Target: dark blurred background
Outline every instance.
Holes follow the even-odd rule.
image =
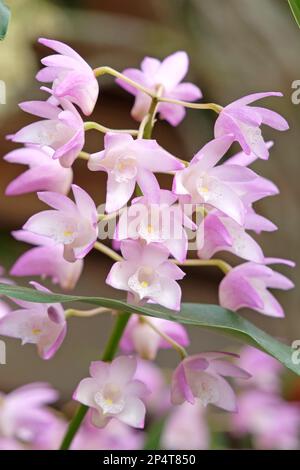
[[[37,45],[38,36],[55,38],[67,42],[79,52],[92,66],[109,65],[120,70],[129,66],[138,67],[145,54],[161,58],[177,50],[185,49],[190,56],[191,64],[188,78],[202,88],[205,101],[213,101],[224,105],[244,95],[260,91],[282,91],[285,98],[269,98],[267,106],[283,114],[289,121],[291,130],[282,134],[265,127],[263,135],[276,141],[269,161],[255,163],[254,169],[275,182],[281,190],[281,195],[264,200],[257,206],[261,212],[279,226],[279,231],[258,237],[267,256],[278,256],[291,258],[298,262],[300,258],[299,177],[300,161],[299,150],[300,108],[291,102],[292,82],[300,78],[300,33],[285,0],[150,0],[143,2],[136,0],[60,0],[6,0],[12,10],[12,19],[7,39],[0,44],[1,78],[7,84],[7,104],[0,106],[1,130],[1,155],[5,154],[14,147],[5,140],[5,135],[14,132],[31,120],[16,107],[19,101],[44,98],[34,77],[40,67],[39,60],[50,51]],[[96,318],[87,320],[71,319],[67,339],[53,360],[46,363],[37,357],[34,347],[20,345],[19,341],[7,340],[7,366],[0,366],[0,389],[7,390],[24,383],[36,380],[49,380],[61,390],[66,400],[80,378],[85,376],[89,362],[98,358],[110,330],[110,319]],[[0,261],[7,269],[27,246],[15,242],[10,236],[10,231],[21,227],[28,217],[43,207],[34,195],[7,198],[3,196],[7,184],[23,170],[20,166],[8,164],[0,160],[1,217]],[[213,114],[209,111],[190,110],[185,121],[175,129],[162,122],[157,125],[154,135],[163,147],[187,160],[205,143],[213,137]],[[278,297],[285,307],[286,320],[276,320],[251,312],[241,313],[269,332],[288,341],[300,338],[299,304],[300,298],[298,286],[300,274],[298,267],[292,271],[282,268],[295,282],[297,288],[286,293],[279,292]],[[112,79],[104,77],[101,81],[100,99],[92,119],[112,128],[136,126],[130,116],[132,97],[116,86]],[[186,280],[182,282],[184,301],[217,303],[217,286],[222,276],[213,268],[189,268]],[[83,275],[76,288],[76,292],[84,295],[123,296],[103,283],[112,262],[97,253],[87,256]],[[99,204],[105,200],[105,175],[86,171],[84,162],[78,160],[75,164],[75,181],[89,192]],[[232,343],[226,338],[193,328],[191,351],[230,347]],[[101,150],[102,141],[97,133],[89,133],[87,151]],[[158,358],[161,363],[171,365],[175,359],[172,353],[163,351]],[[29,279],[21,279],[21,283],[26,284]]]

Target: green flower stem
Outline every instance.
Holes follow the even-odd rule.
[[[94,69],[94,75],[97,77],[108,74],[115,77],[120,79],[128,83],[135,88],[143,92],[152,98],[152,100],[156,100],[158,104],[158,102],[165,102],[180,105],[188,108],[197,109],[210,109],[218,113],[224,108],[218,104],[212,103],[195,103],[187,102],[169,98],[162,97],[161,98],[157,92],[145,87],[112,68],[107,66],[97,67],[99,68]]]
[[[213,266],[217,267],[226,275],[232,268],[230,264],[220,259],[216,259],[212,258],[207,260],[203,259],[188,259],[182,263],[177,261],[173,259],[172,261],[176,264],[180,266]],[[115,261],[121,261],[123,260],[122,256],[112,249],[100,242],[96,242],[93,248],[103,253]]]
[[[112,361],[118,349],[119,343],[123,334],[125,328],[127,324],[131,314],[119,313],[116,320],[114,327],[110,336],[107,343],[102,356],[102,361],[108,362]],[[77,412],[70,423],[60,448],[60,450],[68,450],[81,424],[89,409],[89,407],[85,405],[80,405]]]
[[[230,271],[232,267],[227,263],[224,261],[220,259],[210,259],[206,260],[200,259],[187,259],[187,260],[181,263],[176,260],[173,260],[174,263],[180,266],[215,266],[219,268],[224,274],[226,274]]]
[[[164,89],[160,86],[157,90],[156,95],[152,97],[152,101],[147,115],[148,119],[144,127],[143,136],[144,139],[151,139],[152,133],[155,123],[155,118],[157,111],[158,104],[160,99],[160,96],[163,90]]]
[[[187,102],[170,98],[160,97],[159,99],[158,97],[158,102],[162,102],[174,104],[186,107],[186,108],[197,109],[209,109],[215,111],[216,113],[220,113],[222,111],[223,107],[215,103],[197,103]]]
[[[98,308],[87,310],[69,309],[65,310],[65,318],[67,319],[71,317],[83,317],[81,318],[91,317],[100,314],[107,313],[111,313],[112,311],[113,310],[105,307],[98,307]]]
[[[109,247],[100,242],[95,242],[94,247],[96,250],[101,252],[109,257],[115,261],[122,261],[123,259],[121,255],[120,255],[115,251]]]
[[[174,340],[168,335],[155,326],[152,321],[147,318],[144,316],[140,316],[139,319],[141,323],[145,323],[162,338],[171,345],[173,349],[177,351],[183,361],[188,355],[187,352],[184,347],[182,347],[179,343]]]
[[[116,133],[124,133],[129,134],[133,136],[137,136],[138,134],[138,130],[132,129],[112,129],[93,121],[86,121],[84,124],[84,130],[87,131],[92,130],[96,130],[103,133],[109,133],[107,132]]]
[[[155,93],[149,89],[134,81],[124,75],[116,70],[110,67],[106,66],[102,66],[95,69],[94,68],[94,73],[95,77],[98,77],[107,74],[123,80],[131,85],[136,88],[150,96],[151,98],[155,97]]]

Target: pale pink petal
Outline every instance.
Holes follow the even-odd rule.
[[[5,192],[6,195],[17,195],[44,190],[55,191],[61,193],[66,193],[70,188],[73,177],[73,173],[71,169],[58,168],[54,168],[53,165],[49,165],[45,164],[45,165],[35,167],[26,171],[19,176],[8,185]]]
[[[142,255],[140,259],[136,258],[138,262],[145,266],[150,266],[154,268],[154,269],[159,267],[160,265],[166,261],[169,255],[168,251],[164,246],[157,243],[153,243],[146,245],[143,250]]]
[[[81,381],[77,387],[73,395],[73,399],[82,403],[88,406],[95,407],[95,401],[94,397],[95,395],[99,390],[99,386],[97,381],[93,378],[86,378],[82,380]]]
[[[40,117],[47,119],[53,119],[53,120],[57,119],[59,114],[61,111],[61,109],[54,105],[46,101],[26,101],[28,102],[23,102],[19,104],[19,106],[23,111],[34,115]]]
[[[112,267],[107,277],[105,282],[109,285],[117,289],[124,290],[129,290],[128,282],[130,275],[131,277],[134,273],[137,267],[133,267],[131,263],[127,262],[116,262]]]
[[[260,296],[257,292],[248,281],[241,276],[233,276],[231,271],[224,278],[221,282],[219,288],[219,299],[220,305],[231,310],[235,311],[241,308],[246,307],[257,309],[263,309],[264,303]]]
[[[215,166],[218,162],[225,154],[232,144],[233,140],[233,135],[225,135],[214,139],[204,146],[192,159],[191,163],[199,162],[199,170],[204,171],[209,169]]]
[[[41,44],[52,49],[61,54],[63,54],[73,58],[83,63],[85,63],[85,62],[79,54],[69,46],[59,41],[45,38],[39,38],[38,41]]]
[[[185,371],[183,363],[180,363],[178,367],[175,370],[172,377],[171,390],[171,398],[172,404],[176,405],[180,405],[186,401],[194,405],[195,400],[186,378]]]
[[[44,211],[34,215],[27,221],[23,227],[24,230],[28,230],[39,235],[52,238],[58,243],[70,243],[70,239],[76,231],[77,227],[74,223],[73,219],[66,217],[66,215],[60,212],[52,210]]]
[[[237,165],[231,164],[227,164],[225,165],[220,165],[210,170],[210,175],[218,178],[224,182],[246,182],[254,180],[258,176],[253,171],[245,167]]]
[[[252,107],[252,109],[253,109],[259,113],[262,118],[262,123],[271,127],[277,130],[282,131],[289,129],[289,125],[287,121],[279,114],[273,111],[266,108],[258,107]]]
[[[74,203],[71,199],[64,195],[58,194],[59,193],[44,191],[46,192],[39,192],[38,195],[39,199],[43,202],[47,204],[51,207],[57,210],[65,212],[70,215],[74,215],[73,216],[77,215],[77,211],[76,207]]]
[[[143,72],[138,69],[133,68],[130,68],[123,70],[122,74],[134,81],[142,85],[146,85],[146,80]],[[120,78],[121,79],[116,79],[116,83],[128,92],[135,96],[137,95],[138,91],[136,88]]]
[[[137,362],[135,357],[123,356],[118,356],[111,364],[109,373],[110,375],[110,380],[121,385],[125,385],[132,380],[136,370]]]
[[[146,56],[141,63],[141,68],[145,75],[147,75],[149,78],[154,76],[158,70],[161,64],[161,62],[157,59],[152,57],[148,57]]]
[[[162,276],[168,277],[172,279],[177,280],[183,279],[183,278],[186,274],[180,268],[173,263],[168,261],[162,263],[159,268],[159,271]]]
[[[118,419],[119,419],[126,424],[133,427],[138,428],[144,428],[144,422],[145,418],[146,410],[144,403],[138,398],[134,397],[128,397],[123,411],[118,415]]]
[[[176,281],[173,280],[166,277],[160,277],[160,283],[162,291],[158,294],[152,295],[152,299],[161,305],[172,310],[180,310],[181,294],[181,289]]]
[[[232,363],[231,362],[220,359],[213,359],[211,362],[211,366],[218,375],[229,377],[245,379],[249,379],[251,376],[248,372],[239,367]]]
[[[156,178],[152,172],[148,170],[141,167],[139,167],[138,170],[137,178],[137,182],[141,189],[144,195],[151,198],[154,202],[159,202],[159,195],[160,187],[158,182]]]
[[[186,101],[194,101],[198,99],[202,98],[202,93],[200,89],[195,85],[191,83],[185,82],[177,85],[170,94],[170,98],[171,97],[175,99]]]
[[[185,230],[182,230],[181,234],[181,238],[171,238],[165,241],[164,244],[168,249],[173,257],[181,262],[184,262],[187,256],[188,243],[187,236]]]
[[[116,211],[123,207],[130,199],[134,191],[136,180],[132,179],[126,182],[120,182],[122,183],[116,181],[113,175],[108,174],[107,189],[106,210],[108,213]]]
[[[72,189],[74,196],[75,202],[78,209],[82,216],[89,219],[94,222],[96,222],[97,218],[97,210],[95,204],[93,200],[86,191],[85,191],[80,187],[74,184],[72,185]]]
[[[91,171],[106,171],[106,168],[102,166],[102,161],[105,157],[105,150],[98,152],[90,155],[90,157],[88,161],[88,169]]]
[[[241,98],[237,100],[236,100],[228,106],[226,107],[238,106],[242,106],[247,105],[255,101],[265,98],[265,97],[274,96],[282,97],[283,96],[281,92],[261,92],[259,93],[254,93]]]
[[[167,91],[171,90],[180,83],[187,73],[189,64],[189,59],[187,53],[183,51],[179,51],[170,55],[164,59],[159,68],[156,74],[156,83],[162,83]]]
[[[143,166],[146,169],[155,172],[166,172],[178,170],[184,168],[184,164],[183,164],[175,157],[170,153],[164,149],[158,144],[156,140],[137,139],[134,143],[133,147],[137,152],[137,157],[139,164]]]
[[[237,407],[237,403],[236,396],[232,388],[228,383],[227,381],[222,378],[223,377],[218,376],[219,397],[218,400],[213,404],[227,411],[232,412],[236,412],[238,411]]]
[[[151,98],[147,95],[144,93],[139,91],[136,95],[134,105],[131,111],[131,115],[135,120],[140,121],[146,116],[149,110],[151,103]]]
[[[186,114],[186,111],[184,107],[176,104],[166,103],[161,103],[158,108],[160,117],[161,119],[165,119],[170,124],[175,127],[176,126],[180,124],[180,123],[184,118]]]
[[[124,258],[128,260],[135,260],[138,262],[140,262],[142,254],[143,248],[142,250],[142,246],[138,241],[130,240],[126,240],[121,243],[121,251]]]
[[[234,220],[239,224],[243,224],[245,217],[245,209],[243,204],[241,200],[238,196],[229,186],[223,183],[216,179],[211,179],[209,185],[209,192],[207,193],[203,202],[209,204],[222,212],[230,217]]]
[[[71,71],[77,69],[79,72],[81,69],[81,63],[77,60],[71,57],[69,57],[62,55],[57,54],[53,54],[48,56],[41,59],[41,63],[46,66],[63,68]]]
[[[126,386],[126,394],[130,396],[130,395],[134,395],[139,397],[143,397],[149,394],[150,391],[149,390],[145,383],[140,380],[133,380],[128,384]]]
[[[109,364],[102,361],[95,361],[91,362],[89,370],[91,377],[97,380],[97,383],[101,384],[102,383],[108,378],[109,374]]]

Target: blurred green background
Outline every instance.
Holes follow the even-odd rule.
[[[39,59],[50,52],[36,43],[39,36],[55,38],[70,43],[92,66],[109,65],[120,70],[128,66],[137,67],[145,55],[161,58],[181,48],[188,52],[191,62],[189,79],[202,88],[205,101],[213,101],[224,105],[244,95],[260,91],[282,91],[285,98],[268,100],[267,106],[283,114],[290,122],[290,131],[282,134],[266,128],[263,134],[276,142],[269,161],[255,163],[254,169],[277,184],[282,192],[280,196],[264,200],[258,205],[259,211],[279,226],[279,231],[259,236],[266,255],[292,258],[298,263],[300,259],[299,175],[300,163],[299,149],[300,107],[291,103],[292,82],[300,78],[300,33],[285,0],[148,0],[144,2],[137,0],[56,0],[6,0],[12,11],[12,19],[7,38],[0,45],[0,79],[5,81],[7,88],[7,104],[0,106],[0,123],[1,155],[14,148],[5,139],[5,135],[13,132],[31,120],[16,107],[19,101],[44,98],[34,77],[40,67]],[[89,362],[98,358],[110,328],[110,319],[95,318],[87,320],[71,319],[66,341],[53,360],[46,363],[37,357],[34,347],[28,346],[22,347],[18,341],[7,340],[7,366],[0,366],[0,389],[8,390],[20,384],[36,380],[48,380],[60,390],[64,399],[68,398],[79,379],[85,376]],[[21,227],[28,217],[43,207],[34,195],[18,197],[4,197],[5,186],[23,169],[16,165],[10,165],[0,160],[1,217],[0,261],[7,269],[26,247],[10,239],[10,231]],[[213,114],[209,111],[190,110],[185,121],[175,130],[163,122],[157,125],[154,135],[164,147],[178,156],[188,160],[205,143],[213,137]],[[278,297],[285,307],[286,320],[267,319],[254,312],[241,313],[271,333],[288,341],[300,338],[299,302],[300,296],[298,285],[300,273],[297,267],[292,271],[282,268],[295,282],[297,288],[286,293],[279,292]],[[93,119],[111,127],[131,127],[136,125],[129,116],[133,98],[116,86],[111,78],[102,78],[100,98]],[[217,286],[222,276],[213,268],[190,268],[182,284],[184,301],[217,303]],[[123,296],[103,284],[111,262],[95,252],[86,259],[84,273],[75,291],[85,295]],[[84,162],[75,163],[75,181],[89,192],[99,204],[105,200],[105,178],[103,174],[87,172]],[[191,352],[230,347],[228,339],[193,328]],[[90,133],[87,151],[101,150],[102,142],[98,134]],[[161,364],[171,365],[176,358],[171,352],[162,352],[159,357]],[[20,283],[27,284],[27,278]]]

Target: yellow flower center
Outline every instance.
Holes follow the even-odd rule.
[[[33,328],[32,331],[33,335],[38,335],[43,331],[41,329],[37,328]]]
[[[154,227],[152,225],[148,225],[147,228],[148,233],[153,233],[154,231]]]
[[[70,237],[74,234],[73,233],[72,231],[64,231],[64,237]]]

